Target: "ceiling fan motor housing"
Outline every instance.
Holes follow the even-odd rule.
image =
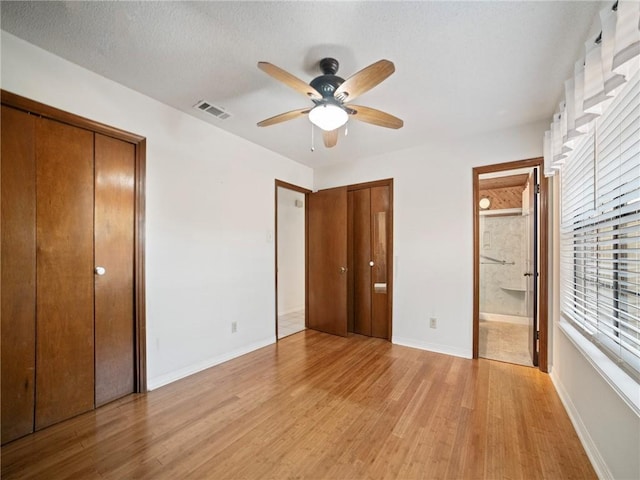
[[[335,90],[344,82],[344,79],[336,75],[335,75],[339,67],[339,63],[336,59],[330,58],[324,58],[319,62],[320,68],[323,73],[323,75],[317,77],[310,82],[310,85],[322,95],[324,99],[333,98]]]

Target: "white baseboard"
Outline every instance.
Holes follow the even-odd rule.
[[[211,367],[225,362],[269,345],[275,343],[275,337],[253,343],[243,347],[206,360],[198,363],[160,376],[152,379],[148,379],[147,387],[149,391],[153,390]]]
[[[614,477],[592,439],[570,397],[559,378],[552,371],[550,374],[551,379],[558,394],[573,425],[575,430],[596,473],[601,480],[613,480]]]
[[[439,344],[417,341],[415,339],[393,336],[392,343],[404,346],[415,348],[432,352],[445,354],[470,359],[472,358],[472,351],[468,349],[461,349]]]

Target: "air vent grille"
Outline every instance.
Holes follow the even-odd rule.
[[[204,101],[199,101],[193,106],[196,108],[219,119],[224,120],[232,116],[231,114],[225,111],[223,108],[215,106],[208,102]]]

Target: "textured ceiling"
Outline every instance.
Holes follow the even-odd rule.
[[[86,68],[287,157],[314,167],[398,150],[442,138],[454,140],[469,135],[549,119],[562,92],[562,82],[568,78],[602,2],[123,2],[1,2],[1,29]],[[304,118],[265,128],[256,127],[257,122],[273,115],[310,105],[310,101],[260,71],[256,66],[258,61],[268,61],[307,81],[318,75],[317,61],[331,55],[340,61],[339,75],[345,78],[383,57],[395,62],[396,73],[354,102],[382,110],[404,119],[405,127],[395,131],[354,121],[349,122],[348,137],[341,136],[335,149],[325,149],[318,134],[315,152],[311,152],[311,126]],[[221,121],[193,109],[199,99],[225,108],[233,117]]]

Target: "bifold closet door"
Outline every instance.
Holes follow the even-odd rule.
[[[35,429],[37,430],[92,409],[94,405],[94,277],[93,268],[94,138],[93,132],[39,117],[36,122],[35,152],[36,156],[36,227],[37,253],[36,310],[37,314],[36,357],[36,388]]]
[[[99,406],[133,392],[134,388],[134,286],[133,277],[134,255],[134,203],[135,149],[132,144],[96,133],[95,141],[95,268],[103,268],[95,276],[95,404]]]
[[[8,107],[2,105],[1,168],[2,217],[1,226],[2,269],[1,276],[3,292],[1,300],[2,324],[1,350],[2,444],[89,410],[133,392],[135,388],[134,273],[135,174],[136,152],[133,144]]]
[[[354,307],[348,311],[353,317],[353,329],[354,333],[381,338],[389,339],[388,257],[388,246],[390,238],[390,193],[388,185],[360,189],[349,192],[349,210],[350,258],[349,262],[352,273],[350,277],[352,297],[350,303]]]
[[[1,351],[1,398],[2,404],[1,427],[1,440],[3,444],[32,432],[34,427],[33,418],[34,407],[36,302],[35,298],[36,266],[36,244],[35,219],[36,211],[34,138],[35,134],[35,117],[2,105],[1,166],[1,280],[2,286],[1,309],[2,320]]]

